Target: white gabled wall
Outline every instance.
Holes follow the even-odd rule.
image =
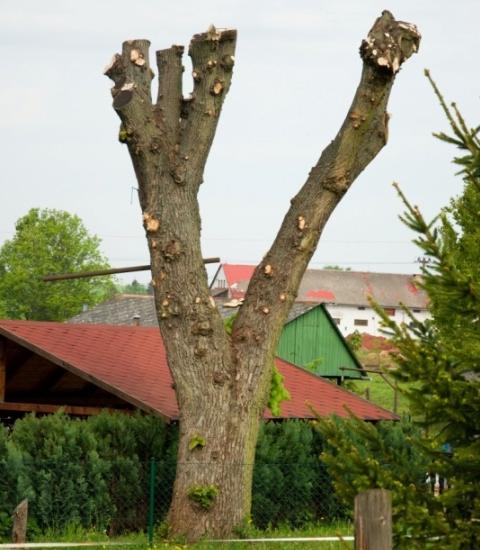
[[[380,318],[373,309],[367,306],[363,307],[337,304],[326,304],[327,310],[335,321],[342,334],[346,336],[352,333],[356,330],[361,333],[367,333],[376,336],[382,336],[380,329]],[[399,307],[391,308],[394,312],[393,319],[398,323],[404,322],[408,324],[410,321],[406,314]],[[418,320],[423,321],[430,317],[428,310],[423,309],[413,311],[415,316]]]

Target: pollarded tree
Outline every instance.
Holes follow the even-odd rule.
[[[415,26],[397,20],[386,10],[376,21],[360,48],[363,67],[360,83],[341,129],[312,169],[305,184],[293,199],[273,245],[255,270],[243,305],[234,322],[231,334],[226,333],[221,317],[210,295],[200,249],[200,220],[197,195],[223,103],[231,82],[237,31],[211,28],[205,33],[193,36],[189,49],[193,67],[194,90],[190,99],[182,96],[182,46],[176,46],[156,52],[159,78],[157,99],[152,101],[150,85],[154,74],[150,68],[147,40],[124,41],[122,54],[116,54],[104,73],[113,80],[113,106],[121,121],[119,140],[127,144],[139,185],[139,196],[150,254],[157,315],[175,385],[180,411],[180,434],[177,472],[169,519],[172,533],[186,535],[192,540],[206,534],[215,537],[226,535],[249,514],[251,501],[250,493],[255,447],[260,419],[266,404],[276,346],[281,329],[297,292],[298,286],[329,216],[359,174],[386,144],[388,116],[386,106],[395,77],[404,61],[418,50],[420,36]]]

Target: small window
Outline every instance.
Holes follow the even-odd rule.
[[[419,309],[413,309],[413,312],[415,313],[419,313],[422,311]]]
[[[361,310],[365,310],[365,306],[358,306],[358,308],[356,309]]]
[[[384,308],[385,313],[390,316],[395,316],[395,312],[396,312],[395,308],[386,307],[388,308]]]
[[[339,318],[333,318],[333,322],[334,321],[336,325],[340,325],[341,319]]]
[[[354,321],[354,325],[357,326],[368,326],[368,320],[364,319],[355,319]]]

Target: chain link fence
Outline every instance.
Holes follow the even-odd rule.
[[[294,528],[300,528],[320,521],[331,522],[349,517],[351,511],[346,508],[337,497],[330,477],[323,463],[318,458],[316,462],[300,463],[268,463],[260,462],[255,464],[253,476],[251,521],[253,526],[261,530],[286,526]],[[149,534],[166,520],[172,496],[176,465],[152,458],[149,464],[148,492],[149,496],[148,530]],[[208,463],[201,466],[208,469]],[[231,466],[238,469],[238,463]]]
[[[10,505],[4,506],[5,494],[0,495],[0,506],[5,512],[4,538],[9,533],[12,504],[28,497],[29,503],[29,533],[39,535],[46,532],[64,532],[74,526],[105,533],[111,536],[134,532],[148,532],[151,541],[154,531],[166,521],[171,501],[176,468],[176,461],[152,458],[148,460],[118,460],[106,471],[100,461],[96,462],[95,456],[90,456],[88,461],[80,460],[76,463],[61,457],[50,459],[24,460],[17,474],[17,488],[14,495],[10,495]],[[337,498],[329,475],[321,461],[317,459],[306,463],[267,463],[259,461],[255,464],[253,478],[251,523],[255,528],[262,529],[288,526],[298,528],[320,521],[328,522],[348,517],[349,513]],[[0,513],[0,539],[2,524],[2,513]]]

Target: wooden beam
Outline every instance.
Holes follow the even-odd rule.
[[[88,416],[97,415],[104,411],[113,412],[120,412],[128,414],[131,414],[132,410],[110,408],[94,407],[59,405],[55,405],[35,403],[2,402],[0,403],[0,411],[17,412],[21,412],[54,413],[61,409],[67,414],[81,416]]]
[[[6,382],[6,346],[4,338],[0,338],[0,402],[3,402],[5,400]]]
[[[60,367],[56,367],[53,371],[42,379],[39,383],[35,385],[33,392],[45,392],[51,389],[65,376],[70,373],[64,369]]]
[[[120,268],[115,268],[85,272],[58,274],[43,276],[42,281],[47,282],[51,282],[74,279],[95,277],[100,276],[141,271],[147,271],[151,269],[151,265],[142,265]],[[220,257],[212,257],[210,258],[203,258],[203,264],[220,263]]]

